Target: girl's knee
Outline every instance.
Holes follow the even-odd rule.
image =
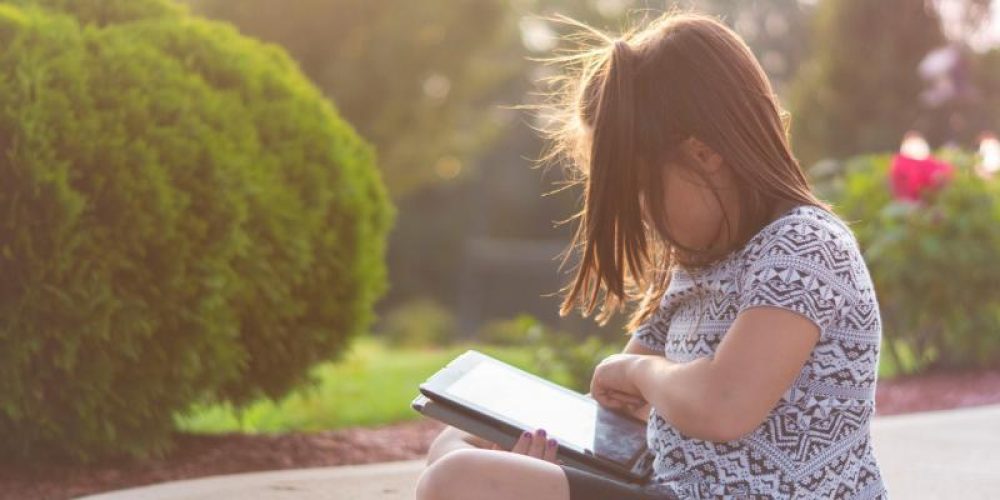
[[[419,477],[416,487],[416,500],[449,500],[459,498],[460,492],[456,490],[471,479],[470,475],[484,466],[483,454],[484,450],[470,448],[451,451],[442,456],[424,470]]]

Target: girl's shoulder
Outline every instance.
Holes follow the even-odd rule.
[[[759,303],[791,304],[797,310],[813,312],[819,324],[829,323],[836,315],[843,314],[851,305],[872,300],[873,288],[870,275],[853,232],[840,217],[824,208],[811,205],[800,205],[790,210],[770,223],[751,240],[741,255],[740,264],[734,269],[741,292],[741,303],[748,305]]]
[[[855,235],[848,225],[836,214],[822,207],[803,204],[792,208],[769,223],[750,239],[740,253],[740,259],[747,263],[763,258],[780,256],[809,258],[818,262],[823,259],[831,259],[838,261],[849,258],[853,261],[860,257],[860,253]]]

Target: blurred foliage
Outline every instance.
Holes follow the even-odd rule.
[[[245,34],[283,45],[298,62],[303,71],[336,102],[340,111],[378,150],[384,181],[396,200],[417,189],[461,174],[483,148],[506,126],[509,117],[489,107],[504,84],[522,75],[523,65],[517,46],[516,25],[504,0],[376,0],[187,0],[197,11],[216,19],[231,21]]]
[[[414,296],[429,295],[448,307],[459,311],[472,286],[485,289],[473,312],[458,315],[471,329],[481,320],[528,310],[552,324],[566,321],[556,317],[557,302],[539,302],[538,295],[556,291],[561,284],[555,261],[532,263],[511,261],[497,266],[480,267],[465,242],[471,238],[499,238],[520,241],[543,240],[550,242],[572,238],[571,226],[554,224],[574,211],[579,200],[575,191],[567,190],[542,196],[563,180],[559,169],[531,170],[528,158],[537,158],[543,145],[526,123],[519,123],[475,156],[475,171],[452,182],[433,184],[400,200],[400,219],[390,239],[389,262],[392,287],[381,306],[387,311]],[[729,0],[704,0],[682,3],[718,13],[748,37],[748,42],[768,66],[778,80],[789,78],[798,64],[809,9],[793,0],[764,0],[752,3]],[[569,28],[558,23],[537,23],[536,15],[559,13],[569,15],[614,33],[626,16],[634,18],[663,12],[664,2],[644,1],[603,2],[568,0],[521,0],[509,3],[510,15],[517,16],[523,42],[506,48],[515,58],[551,56],[553,40],[548,37],[568,34]],[[506,100],[512,103],[534,102],[529,93],[549,90],[539,84],[548,69],[526,61],[519,78],[504,85]],[[518,121],[531,122],[527,113],[518,115]],[[564,40],[560,48],[569,49],[573,45]],[[552,315],[545,314],[541,308],[551,308]],[[490,110],[483,105],[483,116]]]
[[[937,156],[957,167],[955,179],[919,204],[892,200],[888,178],[891,156],[886,154],[855,157],[845,163],[843,175],[828,187],[836,210],[853,227],[873,278],[883,317],[883,356],[889,355],[899,374],[937,368],[967,368],[1000,363],[1000,270],[997,264],[1000,246],[1000,182],[985,181],[972,173],[973,156],[956,150],[941,150]]]
[[[476,339],[487,344],[506,346],[528,345],[539,342],[542,332],[542,328],[537,319],[529,314],[523,313],[510,318],[492,320],[482,325]]]
[[[433,299],[428,297],[417,297],[392,308],[381,323],[381,327],[376,333],[384,339],[386,345],[394,347],[433,347],[449,345],[456,339],[457,327],[455,319],[451,312]]]
[[[541,196],[563,179],[556,169],[541,178],[528,159],[537,157],[543,145],[528,126],[532,119],[527,113],[505,110],[501,105],[534,102],[531,92],[548,90],[537,86],[548,70],[525,58],[551,56],[552,36],[567,34],[565,25],[532,22],[535,15],[562,13],[614,32],[625,18],[656,14],[668,6],[653,0],[594,1],[562,0],[469,1],[439,0],[428,2],[337,0],[187,0],[201,13],[235,23],[244,33],[283,45],[355,126],[376,144],[386,181],[400,208],[400,217],[390,237],[388,261],[392,286],[379,307],[382,316],[414,297],[426,296],[457,312],[468,293],[466,279],[498,293],[486,293],[475,309],[487,318],[531,308],[531,298],[558,289],[558,276],[548,268],[524,270],[536,276],[552,275],[551,283],[529,282],[495,269],[479,269],[465,244],[468,238],[570,239],[570,226],[555,227],[554,221],[566,218],[575,208],[574,192],[567,190],[554,196]],[[777,82],[789,80],[803,55],[806,20],[811,9],[794,0],[762,0],[750,3],[730,0],[670,2],[718,13],[743,34]],[[443,99],[433,99],[424,91],[444,82],[431,74],[445,77],[449,90]],[[479,322],[479,313],[458,313],[463,322]]]
[[[781,93],[794,76],[802,58],[806,56],[809,22],[813,8],[812,3],[799,0],[757,0],[750,2],[742,0],[609,0],[525,0],[514,4],[523,4],[525,9],[535,12],[550,14],[557,13],[568,15],[615,34],[625,25],[642,22],[643,18],[654,17],[669,9],[692,9],[717,16],[726,24],[732,28],[745,40],[761,63],[775,87]],[[566,26],[557,25],[549,27],[560,35],[568,35]]]
[[[483,342],[505,346],[519,346],[526,347],[531,356],[532,372],[544,378],[555,381],[581,393],[588,393],[595,368],[605,357],[622,352],[623,346],[613,342],[609,342],[598,335],[589,335],[584,338],[570,333],[549,328],[529,314],[521,314],[512,318],[491,321],[482,326],[479,337]]]
[[[806,167],[824,158],[842,158],[859,153],[894,149],[905,131],[915,126],[919,113],[919,95],[924,85],[917,73],[917,66],[928,51],[942,44],[944,39],[936,14],[923,1],[905,0],[829,0],[819,2],[814,15],[810,55],[802,65],[791,90],[790,107],[792,113],[791,136],[796,155]]]
[[[795,76],[803,59],[808,56],[809,26],[815,6],[800,0],[757,0],[750,2],[743,0],[694,0],[687,3],[695,7],[718,15],[742,37],[750,47],[766,72],[775,90],[779,95],[784,96]]]
[[[1000,128],[1000,47],[997,47],[975,58],[972,63],[971,77],[979,94],[976,102],[972,104],[977,110],[979,120],[978,124],[985,124],[992,127],[995,132]],[[969,133],[977,134],[981,131],[973,128]],[[1000,0],[996,8],[1000,9]]]
[[[0,455],[6,458],[70,458],[85,461],[102,455],[158,455],[170,448],[171,413],[202,401],[228,401],[239,405],[263,396],[276,398],[304,382],[313,363],[336,358],[350,339],[368,330],[374,315],[371,306],[385,290],[384,242],[394,214],[374,164],[374,152],[336,112],[283,51],[241,36],[229,26],[192,17],[166,0],[19,0],[0,2],[0,270]]]

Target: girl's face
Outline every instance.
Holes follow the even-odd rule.
[[[689,148],[692,165],[683,165],[668,163],[663,166],[663,208],[658,212],[646,216],[659,216],[670,233],[679,244],[696,249],[720,248],[727,245],[727,238],[724,214],[728,214],[731,223],[735,224],[737,203],[736,190],[729,171],[719,155],[696,141],[684,144]],[[692,168],[703,171],[716,187],[709,185]],[[717,190],[722,206],[713,194],[713,189]],[[734,235],[737,228],[733,227]]]

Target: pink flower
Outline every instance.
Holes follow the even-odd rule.
[[[920,201],[927,193],[940,187],[950,180],[954,173],[954,168],[948,163],[931,158],[917,159],[901,154],[895,154],[892,158],[890,173],[890,179],[894,198],[912,201]]]

